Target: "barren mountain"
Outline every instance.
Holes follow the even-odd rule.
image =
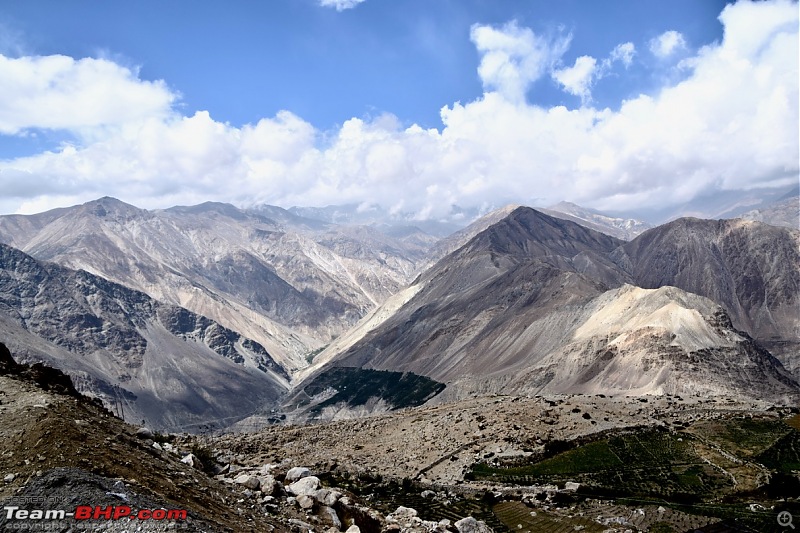
[[[22,362],[43,361],[72,375],[79,389],[101,398],[106,405],[113,406],[129,420],[146,420],[152,427],[195,430],[225,425],[274,403],[287,386],[288,376],[262,345],[201,316],[176,306],[155,301],[146,295],[88,273],[38,261],[11,247],[0,244],[0,333]]]
[[[680,219],[646,232],[615,251],[612,257],[619,265],[630,273],[636,285],[646,288],[655,288],[670,285],[709,298],[723,307],[730,316],[735,327],[745,331],[779,357],[790,370],[798,368],[797,356],[800,346],[800,232],[741,219],[719,220]]]
[[[339,354],[322,353],[332,366],[411,372],[447,384],[439,400],[496,392],[602,392],[639,394],[689,392],[780,398],[794,397],[800,390],[797,382],[777,360],[745,334],[735,331],[722,307],[707,299],[669,286],[649,291],[625,284],[632,280],[628,273],[607,258],[622,242],[571,222],[557,219],[527,208],[518,208],[432,267],[407,291],[404,303],[397,301],[393,312],[361,328],[360,334],[332,346]],[[325,368],[302,383],[287,404],[307,393],[306,385],[327,381]],[[721,371],[728,373],[725,381],[716,379]]]
[[[570,202],[561,202],[546,208],[538,209],[542,212],[554,217],[569,220],[609,235],[625,240],[630,240],[654,226],[646,222],[635,219],[609,216],[598,211],[582,207]]]
[[[770,205],[749,211],[741,215],[741,218],[763,222],[770,225],[781,226],[797,230],[800,229],[800,195],[795,194]]]
[[[17,215],[0,217],[0,239],[37,258],[88,271],[146,293],[151,297],[181,306],[208,317],[261,343],[289,371],[306,365],[305,354],[346,330],[372,309],[409,282],[425,250],[419,244],[409,245],[373,229],[341,227],[299,217],[279,208],[266,206],[246,212],[229,205],[212,203],[154,211],[142,210],[108,197],[78,206],[30,216]]]

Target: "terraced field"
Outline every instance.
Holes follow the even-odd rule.
[[[714,420],[700,420],[679,433],[656,428],[629,430],[605,436],[527,465],[475,464],[470,478],[510,485],[540,485],[555,484],[563,488],[567,482],[580,482],[578,490],[567,494],[579,503],[566,514],[533,511],[520,502],[505,502],[494,509],[499,519],[512,530],[558,532],[582,526],[588,532],[601,523],[607,526],[620,525],[643,531],[683,532],[698,529],[728,531],[781,531],[775,519],[779,511],[786,510],[800,518],[800,477],[800,432],[795,427],[800,417],[782,420],[776,417],[731,417]]]
[[[592,442],[531,465],[513,468],[494,467],[483,464],[476,465],[473,470],[474,478],[522,485],[554,483],[562,486],[569,481],[581,483],[580,494],[587,496],[622,496],[651,497],[689,501],[699,500],[702,495],[732,488],[733,483],[726,475],[707,463],[697,452],[692,435],[672,433],[662,430],[650,429],[620,435]]]
[[[567,517],[539,510],[533,510],[521,502],[511,501],[498,504],[493,509],[495,514],[508,530],[526,533],[571,533],[578,531],[589,533],[601,533],[608,528],[588,518],[582,517]]]

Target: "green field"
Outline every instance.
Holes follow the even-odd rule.
[[[542,484],[553,483],[562,485],[568,481],[580,482],[582,486],[580,492],[585,495],[608,496],[639,496],[694,501],[710,491],[723,490],[732,486],[732,482],[723,474],[706,463],[697,453],[691,435],[648,429],[615,436],[588,443],[545,460],[526,466],[507,468],[478,464],[474,466],[472,473],[475,479],[491,480],[515,484]]]
[[[786,421],[773,417],[752,418],[739,416],[725,419],[700,421],[679,432],[656,428],[643,428],[602,435],[573,447],[564,443],[557,449],[566,450],[524,465],[511,465],[479,463],[474,465],[468,478],[512,485],[540,485],[555,484],[562,487],[569,481],[581,483],[579,490],[567,494],[572,501],[610,501],[624,509],[644,508],[649,510],[636,526],[648,531],[691,531],[693,516],[749,528],[753,531],[779,531],[775,516],[781,510],[788,510],[800,517],[800,474],[800,432]],[[507,528],[525,531],[566,531],[573,526],[582,525],[543,513],[531,515],[526,506],[516,505],[496,508],[495,512]],[[656,507],[663,516],[652,516]],[[764,507],[751,507],[755,502]]]

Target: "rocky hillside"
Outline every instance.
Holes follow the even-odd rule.
[[[314,531],[358,533],[437,531],[459,533],[489,533],[485,524],[470,516],[458,516],[457,520],[432,522],[419,519],[415,510],[399,506],[386,513],[374,508],[369,500],[331,483],[328,469],[312,471],[302,466],[312,456],[288,455],[276,462],[253,465],[259,458],[254,454],[231,453],[231,448],[178,435],[164,434],[125,424],[95,402],[79,394],[66,374],[39,364],[31,366],[17,364],[4,344],[0,343],[0,471],[0,502],[5,510],[0,519],[0,531],[18,530],[31,524],[26,518],[39,511],[64,512],[65,516],[48,517],[34,523],[56,531],[93,530],[121,533],[128,531],[161,532],[180,530],[195,532],[309,532]],[[65,513],[76,513],[82,505],[131,514],[117,519],[67,517]],[[139,511],[159,511],[179,513],[163,518],[142,519]],[[315,474],[327,476],[324,484]]]
[[[91,392],[131,420],[146,420],[152,427],[195,430],[227,424],[274,403],[287,386],[288,376],[263,346],[207,318],[173,305],[157,302],[146,295],[88,273],[38,261],[14,248],[0,244],[0,333],[21,361],[44,361],[71,374],[80,390]]]
[[[260,343],[289,371],[306,366],[305,355],[351,326],[410,281],[425,253],[424,243],[404,241],[366,227],[343,227],[299,217],[279,208],[265,206],[246,212],[229,205],[213,203],[154,211],[142,210],[109,197],[82,205],[29,216],[15,215],[0,217],[0,240],[39,259],[90,272],[146,293],[155,299],[186,307]]]
[[[772,204],[749,211],[741,215],[741,218],[763,222],[770,225],[781,226],[796,230],[800,229],[800,195],[796,191],[787,195],[787,197]]]
[[[698,392],[750,397],[794,398],[800,390],[797,382],[768,351],[731,323],[725,308],[708,299],[667,285],[680,285],[664,280],[652,284],[659,290],[645,290],[629,284],[657,269],[639,266],[639,257],[626,264],[620,259],[626,250],[637,250],[653,233],[649,231],[628,244],[568,221],[558,220],[528,208],[518,208],[436,264],[415,282],[403,304],[337,346],[339,354],[323,354],[335,366],[410,372],[429,377],[448,386],[436,401],[501,391],[523,393],[558,392],[653,394]],[[774,261],[775,271],[762,270],[768,278],[759,282],[783,286],[775,276],[785,271],[790,287],[798,271]],[[694,252],[673,249],[666,242],[652,243],[653,254],[674,250],[672,259],[679,268],[688,263],[681,258]],[[312,376],[299,385],[285,405],[294,405]],[[323,369],[317,375],[332,371]]]
[[[554,217],[568,220],[623,240],[631,240],[643,232],[654,226],[641,220],[609,216],[598,211],[582,207],[570,202],[561,202],[546,208],[541,208],[540,211]]]
[[[800,232],[756,222],[741,220],[704,220],[687,218],[674,221],[649,231],[612,253],[612,259],[630,274],[635,284],[644,288],[655,288],[670,285],[709,298],[723,307],[730,316],[735,327],[745,331],[776,354],[792,369],[797,369],[796,356],[800,345]]]

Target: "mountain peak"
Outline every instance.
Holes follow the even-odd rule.
[[[87,214],[91,214],[99,218],[103,218],[113,214],[115,219],[121,216],[128,217],[144,213],[147,211],[109,196],[105,196],[85,203],[79,206],[80,212]]]

